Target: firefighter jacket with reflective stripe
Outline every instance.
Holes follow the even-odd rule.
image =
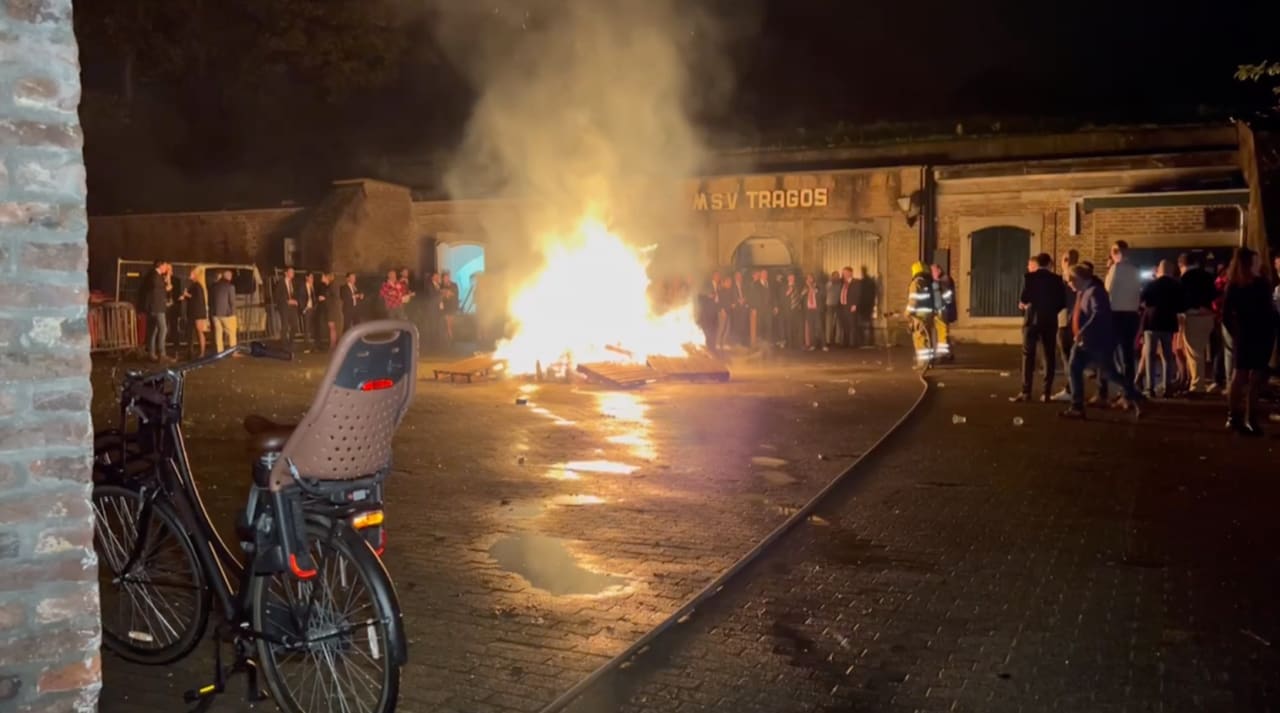
[[[945,274],[938,280],[931,283],[936,296],[936,303],[941,312],[942,318],[947,322],[954,322],[957,318],[957,309],[955,304],[954,283],[950,277]]]
[[[931,279],[927,276],[922,274],[912,278],[908,290],[908,301],[906,309],[908,315],[922,319],[935,315],[939,308]]]

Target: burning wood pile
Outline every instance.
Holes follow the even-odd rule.
[[[497,363],[505,364],[504,373],[528,376],[541,380],[572,380],[574,374],[617,388],[635,387],[662,379],[728,381],[728,368],[698,345],[704,338],[695,318],[692,301],[658,313],[649,300],[648,250],[632,247],[598,221],[588,217],[573,235],[547,241],[546,266],[517,291],[509,309],[517,328],[512,338],[501,341],[491,357],[474,357],[437,372],[437,377],[465,372],[468,382],[477,371],[498,372]]]

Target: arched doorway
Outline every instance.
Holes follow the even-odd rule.
[[[473,289],[473,275],[485,271],[485,247],[479,243],[449,242],[439,242],[437,246],[437,269],[441,272],[448,271],[459,288],[460,312],[473,313],[475,309]]]
[[[1020,227],[1003,225],[989,227],[973,232],[970,236],[969,315],[973,317],[1018,317],[1021,313],[1018,307],[1025,274],[1031,253],[1031,231]]]
[[[741,269],[779,267],[787,267],[794,265],[794,259],[790,248],[785,241],[778,238],[759,236],[752,236],[742,241],[734,251],[732,259],[733,267]]]

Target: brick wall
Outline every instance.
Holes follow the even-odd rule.
[[[1078,250],[1082,260],[1093,262],[1100,271],[1104,271],[1110,245],[1117,239],[1125,239],[1136,247],[1154,246],[1213,245],[1236,240],[1235,231],[1206,230],[1204,206],[1109,208],[1082,214],[1076,235],[1071,233],[1072,202],[1088,195],[1102,195],[1124,191],[1123,177],[1116,177],[1114,186],[1099,185],[1095,179],[1086,190],[1074,188],[1070,182],[1087,180],[1081,174],[1062,178],[1059,186],[1044,186],[1031,190],[1017,190],[1006,183],[996,184],[989,190],[967,187],[961,181],[944,186],[939,196],[937,222],[939,248],[951,249],[952,270],[960,296],[961,317],[955,331],[961,339],[1015,343],[1020,341],[1019,318],[972,320],[965,313],[969,267],[963,260],[965,239],[977,228],[1001,225],[1014,225],[1032,230],[1034,248],[1053,255],[1056,270],[1058,258],[1069,249]]]
[[[117,259],[150,260],[161,258],[176,262],[225,262],[241,264],[251,263],[266,267],[277,266],[283,262],[282,237],[297,234],[300,208],[132,215],[96,216],[89,219],[90,287],[114,293]]]
[[[10,0],[0,5],[0,711],[52,713],[94,711],[100,684],[98,602],[89,495],[91,423],[88,408],[90,394],[86,299],[85,189],[81,133],[76,112],[80,93],[77,49],[72,29],[70,0]]]

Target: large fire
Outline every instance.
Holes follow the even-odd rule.
[[[644,362],[650,355],[683,356],[685,345],[702,341],[692,304],[679,305],[662,314],[656,314],[649,297],[649,250],[632,248],[595,218],[584,219],[574,235],[550,237],[545,248],[546,266],[516,291],[508,310],[517,328],[513,336],[498,343],[495,356],[507,360],[508,373],[533,374],[539,362],[546,368],[558,363],[621,362]]]

